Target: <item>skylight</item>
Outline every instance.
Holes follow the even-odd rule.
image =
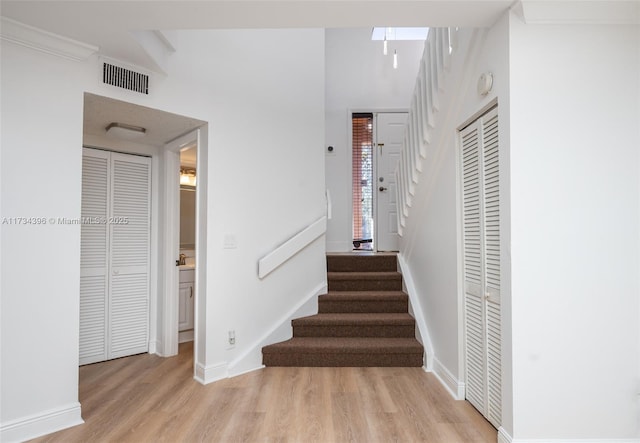
[[[426,40],[429,28],[423,27],[373,27],[371,39],[374,41],[378,41],[387,40]]]

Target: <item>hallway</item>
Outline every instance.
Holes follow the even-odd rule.
[[[164,359],[155,355],[145,354],[80,367],[80,398],[85,424],[34,440],[38,442],[160,442],[293,441],[298,442],[387,442],[392,441],[441,443],[496,442],[496,430],[466,402],[453,400],[434,376],[418,368],[268,368],[203,386],[192,379],[192,343],[183,343],[178,356]]]

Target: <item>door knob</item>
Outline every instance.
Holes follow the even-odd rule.
[[[380,185],[379,190],[380,192],[385,191],[389,188],[381,186]]]

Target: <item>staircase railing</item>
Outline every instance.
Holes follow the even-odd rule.
[[[312,242],[321,236],[326,233],[327,220],[327,216],[323,216],[311,224],[301,231],[296,234],[279,246],[274,250],[266,255],[258,261],[258,276],[262,279],[291,258]]]
[[[398,232],[401,236],[412,206],[416,188],[423,170],[423,160],[427,158],[428,146],[431,142],[431,135],[435,127],[435,115],[440,107],[439,95],[443,92],[446,79],[446,75],[451,63],[451,58],[456,54],[457,46],[458,28],[430,28],[420,64],[420,68],[413,94],[407,124],[405,130],[403,149],[395,172],[397,187],[397,200],[399,207],[397,212],[398,222]]]

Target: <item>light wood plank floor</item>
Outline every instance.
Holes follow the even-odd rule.
[[[268,368],[203,386],[192,379],[192,344],[181,344],[179,356],[166,358],[146,354],[80,367],[80,400],[85,424],[34,440],[38,442],[349,442],[421,442],[441,443],[497,442],[497,431],[466,402],[453,400],[432,374],[425,373],[421,368]]]

